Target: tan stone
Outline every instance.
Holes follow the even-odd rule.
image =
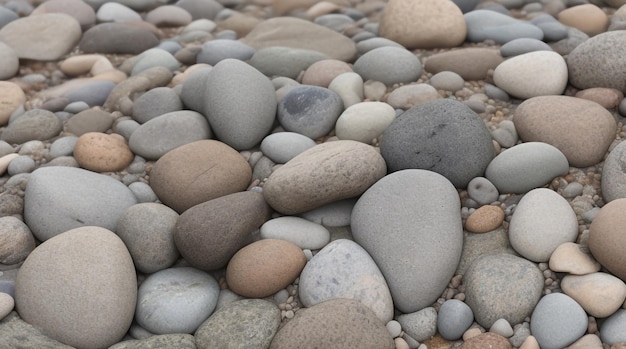
[[[236,32],[238,37],[244,37],[253,30],[256,26],[262,22],[261,20],[255,17],[243,14],[238,12],[234,12],[233,14],[224,20],[219,21],[217,22],[219,30],[232,30]]]
[[[26,97],[23,90],[17,84],[10,82],[4,81],[0,81],[0,126],[3,126],[7,124],[12,113],[16,111],[26,100]]]
[[[593,36],[604,32],[607,30],[609,23],[609,19],[606,13],[596,5],[590,4],[584,4],[582,5],[574,6],[561,11],[556,18],[562,23],[568,26],[573,27],[585,33],[590,36]]]
[[[532,336],[528,336],[523,342],[519,349],[540,349],[540,347],[535,337],[531,335]]]
[[[61,63],[59,68],[67,75],[72,76],[76,76],[88,73],[95,75],[115,69],[109,60],[104,56],[97,54],[87,54],[83,55],[72,56]]]
[[[0,174],[4,174],[8,167],[11,161],[16,158],[20,155],[16,153],[12,153],[4,156],[0,157]]]
[[[155,163],[150,175],[150,185],[161,201],[180,213],[193,206],[229,194],[245,190],[250,182],[252,171],[247,161],[235,150],[224,143],[213,140],[203,140],[190,143],[177,148],[165,154]]]
[[[451,1],[429,0],[389,0],[380,20],[379,36],[398,42],[409,49],[422,48],[441,48],[456,47],[464,41],[467,34],[467,29],[463,15],[459,7]]]
[[[328,1],[322,1],[315,4],[309,8],[306,12],[306,16],[311,19],[327,14],[338,12],[342,9],[340,6],[332,2]]]
[[[309,85],[319,86],[327,88],[335,77],[343,73],[349,72],[353,71],[350,65],[342,61],[333,59],[324,59],[326,60],[321,60],[314,63],[307,68],[302,77],[302,84]]]
[[[272,7],[275,15],[280,16],[286,14],[295,10],[307,9],[313,6],[322,1],[318,0],[272,0]],[[330,2],[335,4],[339,6],[350,6],[350,3],[346,0],[331,0],[322,2]]]
[[[624,228],[626,225],[626,216],[624,213],[626,210],[626,198],[622,198],[611,201],[603,207],[594,219],[589,229],[590,230],[588,244],[591,252],[598,262],[610,272],[621,279],[626,281],[626,253],[624,253],[623,246],[626,246],[626,234],[624,234]]]
[[[579,339],[575,342],[569,346],[564,349],[603,349],[602,343],[600,339],[597,335],[593,334],[587,334]]]
[[[1,320],[14,310],[14,306],[15,304],[14,299],[10,294],[6,293],[0,292],[0,320]]]
[[[273,172],[264,185],[263,192],[266,201],[276,210],[284,214],[296,214],[308,211],[326,204],[340,200],[358,196],[386,174],[386,163],[380,154],[372,147],[360,142],[348,140],[340,140],[321,144],[311,148],[300,154]]]
[[[491,332],[487,332],[471,338],[466,341],[461,345],[460,349],[482,349],[486,348],[497,349],[512,349],[512,346],[506,338]]]
[[[172,80],[172,86],[176,86],[183,83],[191,76],[193,72],[199,69],[206,68],[212,68],[212,66],[208,64],[203,63],[199,63],[188,67],[183,73],[175,75],[173,79]]]
[[[609,109],[617,107],[624,98],[624,94],[619,90],[611,88],[598,87],[594,87],[579,91],[576,93],[575,97],[593,101],[601,105],[605,108]]]
[[[405,85],[396,89],[387,96],[387,103],[396,109],[408,109],[416,105],[427,103],[427,102],[442,98],[441,96],[435,88],[428,84],[420,83],[417,84]]]
[[[618,278],[610,274],[599,272],[585,275],[568,275],[563,278],[561,282],[561,287],[564,292],[582,306],[589,315],[600,318],[604,318],[610,316],[621,307],[626,299],[626,284]]]
[[[435,74],[444,71],[451,71],[457,73],[466,81],[477,80],[483,80],[487,77],[489,70],[495,69],[503,60],[499,50],[488,48],[463,48],[435,54],[426,58],[424,66],[424,70],[430,73]]]
[[[464,341],[466,341],[471,338],[479,335],[482,333],[484,333],[477,327],[471,327],[471,328],[467,330],[464,332],[462,337]]]
[[[626,4],[626,0],[604,0],[605,3],[615,8],[621,8],[622,5]]]
[[[580,167],[587,167],[595,165],[601,161],[615,137],[616,123],[611,113],[597,103],[574,97],[553,95],[555,96],[542,96],[531,98],[525,101],[516,108],[513,120],[516,129],[521,139],[525,142],[542,142],[550,144],[557,148],[565,155],[571,166]]]
[[[132,161],[134,156],[124,138],[120,135],[95,132],[90,132],[84,134],[78,138],[74,150],[74,156],[80,166],[86,169],[97,172],[109,172],[120,171],[129,165]]]
[[[292,283],[298,276],[307,262],[306,256],[298,246],[285,240],[271,239],[264,239],[253,243],[239,250],[231,259],[227,266],[226,277],[229,288],[236,293],[249,298],[262,298],[270,296]]]
[[[466,230],[475,233],[485,233],[497,229],[502,224],[505,215],[503,210],[499,206],[486,205],[479,208],[467,218],[465,226]]]
[[[583,275],[593,273],[599,271],[601,267],[599,263],[593,258],[586,247],[572,242],[567,242],[558,246],[552,254],[549,261],[549,265],[550,269],[556,272],[563,272],[575,275]]]

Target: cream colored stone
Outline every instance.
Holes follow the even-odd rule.
[[[188,67],[183,73],[175,75],[172,80],[172,86],[176,86],[185,82],[193,72],[199,69],[206,68],[212,68],[212,66],[208,64],[203,63],[199,63]]]
[[[10,295],[9,294],[0,292],[0,320],[1,320],[9,314],[14,309],[15,303],[14,298]]]
[[[467,29],[462,12],[452,1],[428,0],[390,0],[387,5],[380,20],[379,36],[398,42],[409,49],[420,48],[443,48],[456,47],[464,41],[467,34]]]
[[[327,1],[320,1],[309,8],[306,12],[306,16],[311,19],[324,15],[340,11],[341,7],[335,3]]]
[[[624,99],[624,94],[619,90],[612,88],[594,87],[583,90],[577,92],[575,97],[590,100],[595,102],[599,104],[608,109],[614,108],[618,106],[620,102]]]
[[[528,336],[523,342],[519,349],[540,349],[540,347],[535,337],[531,335],[532,336]]]
[[[23,90],[17,84],[10,82],[4,81],[0,81],[0,126],[3,126],[7,124],[12,113],[16,111],[26,100],[26,97]]]
[[[516,97],[524,99],[540,96],[549,95],[559,95],[563,93],[568,81],[568,68],[564,59],[560,54],[550,51],[534,51],[509,58],[497,66],[493,73],[493,79],[496,85],[510,94]]]
[[[309,8],[315,5],[320,0],[273,0],[272,5],[273,10],[275,15],[279,16],[286,14],[295,10],[300,10]],[[351,6],[347,0],[331,0],[331,3],[337,4],[339,6]]]
[[[388,95],[387,100],[388,104],[397,109],[408,109],[416,105],[423,104],[430,101],[442,98],[436,89],[430,85],[422,83],[418,83],[420,84],[405,85],[396,89]]]
[[[89,132],[80,136],[75,146],[74,152],[74,156],[80,166],[86,169],[97,172],[112,172],[122,170],[132,162],[134,156],[123,137],[119,135],[112,135],[96,132]]]
[[[91,80],[102,80],[111,81],[115,83],[119,83],[127,79],[127,74],[119,70],[113,69],[115,70],[110,70],[99,73],[99,74],[92,77]]]
[[[96,54],[87,54],[81,55],[73,56],[63,61],[60,65],[61,71],[67,75],[72,76],[76,76],[88,73],[96,75],[102,72],[115,69],[109,60],[102,55]]]
[[[502,224],[505,215],[503,210],[499,206],[486,205],[479,208],[467,218],[465,226],[466,230],[475,233],[485,233],[497,229]]]
[[[464,341],[466,341],[471,338],[479,335],[483,332],[478,328],[476,327],[472,327],[464,332],[463,337],[462,337]]]
[[[350,65],[342,61],[333,59],[325,59],[314,63],[307,68],[302,77],[302,84],[325,87],[329,86],[333,79],[343,73],[352,72],[352,69]]]
[[[598,272],[602,266],[593,258],[587,248],[572,242],[567,242],[558,246],[551,256],[549,262],[550,269],[556,272],[563,272],[575,275],[583,275]]]
[[[16,158],[20,155],[16,153],[12,153],[4,156],[0,157],[0,175],[5,173],[11,161]]]
[[[596,5],[590,4],[584,4],[582,5],[574,6],[561,11],[556,18],[562,23],[568,26],[573,27],[585,33],[590,36],[593,36],[604,32],[607,30],[609,23],[609,19],[606,13]]]
[[[569,346],[564,349],[603,349],[602,343],[599,337],[595,334],[587,334]]]
[[[603,206],[599,213],[597,214],[589,228],[589,237],[588,242],[591,253],[601,265],[614,275],[626,281],[626,255],[623,248],[626,244],[626,234],[623,233],[626,225],[626,215],[624,215],[626,208],[626,198],[620,198],[612,201]]]
[[[576,300],[589,315],[600,318],[604,318],[610,316],[622,306],[626,297],[626,284],[618,278],[610,274],[599,272],[580,276],[576,275],[568,275],[563,278],[561,282],[561,287],[564,293]]]

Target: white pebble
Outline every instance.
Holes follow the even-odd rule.
[[[500,335],[506,338],[510,337],[512,336],[514,332],[510,324],[509,323],[506,319],[500,318],[494,322],[489,331]]]
[[[404,339],[400,338],[395,338],[394,341],[395,349],[410,349],[409,345],[408,344]]]
[[[387,322],[386,327],[393,339],[400,336],[402,330],[401,326],[399,322],[394,320],[390,320],[392,321]]]

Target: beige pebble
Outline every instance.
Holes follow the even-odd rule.
[[[585,311],[590,315],[599,318],[604,318],[610,316],[622,306],[626,297],[626,284],[618,278],[608,273],[597,272],[585,275],[568,275],[563,278],[561,282],[561,287],[565,294],[571,297],[582,306]]]
[[[26,101],[26,97],[23,90],[17,84],[10,82],[4,81],[0,81],[0,126],[3,126],[7,124],[12,113],[18,109]]]
[[[519,349],[540,349],[540,347],[535,337],[531,335],[532,336],[528,336],[523,342]]]
[[[16,158],[20,155],[16,153],[12,153],[4,156],[0,157],[0,174],[4,174],[8,167],[11,161]]]
[[[592,4],[585,4],[581,5],[575,6],[566,9],[560,12],[557,17],[558,20],[565,25],[573,27],[581,31],[590,36],[593,36],[604,32],[607,30],[609,23],[609,19],[605,12],[597,6]]]
[[[302,84],[309,85],[319,86],[327,88],[329,86],[333,79],[343,73],[352,72],[352,69],[350,65],[342,61],[334,59],[323,59],[312,64],[307,68],[302,77]]]
[[[579,339],[565,349],[603,349],[602,343],[600,339],[597,335],[593,334],[587,334]]]
[[[203,63],[199,63],[188,67],[183,73],[175,75],[172,80],[172,85],[175,86],[181,84],[189,78],[193,72],[199,69],[204,68],[212,68],[212,66],[208,64]]]
[[[91,80],[102,80],[111,81],[115,83],[119,83],[127,79],[127,74],[119,70],[115,69],[111,70],[110,70],[103,72],[99,73],[99,74],[92,77]]]
[[[485,233],[497,229],[502,224],[505,215],[503,210],[499,206],[486,205],[477,209],[474,213],[470,215],[466,221],[466,230],[475,233]]]
[[[327,1],[320,1],[312,6],[306,11],[306,15],[309,19],[313,19],[320,16],[340,11],[341,7],[334,3]]]
[[[564,272],[576,275],[583,275],[599,271],[601,267],[599,263],[592,257],[590,253],[585,251],[581,245],[571,242],[567,242],[558,246],[552,254],[549,261],[549,265],[550,269],[556,272]]]
[[[72,76],[76,76],[88,73],[88,72],[93,75],[97,75],[106,71],[113,70],[115,69],[109,60],[104,56],[97,54],[87,54],[85,55],[79,55],[71,57],[63,61],[60,65],[61,71],[67,75]]]
[[[464,332],[462,337],[464,341],[477,336],[481,334],[482,332],[479,328],[475,327],[469,329]]]
[[[77,161],[83,168],[97,172],[110,172],[122,170],[132,162],[134,156],[123,137],[115,134],[108,135],[108,134],[96,132],[89,132],[80,136],[76,143],[74,151],[74,156]]]
[[[0,320],[7,316],[12,311],[13,311],[15,303],[14,298],[9,294],[0,292]]]
[[[608,109],[614,108],[618,106],[620,102],[624,99],[624,94],[620,91],[616,89],[612,88],[598,87],[594,87],[578,91],[574,97],[590,100],[595,102],[599,104]]]
[[[410,349],[410,348],[407,342],[402,338],[398,337],[399,338],[395,338],[394,341],[395,349]]]

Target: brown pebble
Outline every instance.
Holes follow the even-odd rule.
[[[479,208],[467,218],[465,229],[474,233],[485,233],[496,229],[502,224],[505,214],[503,210],[497,206],[487,205]]]
[[[79,137],[76,143],[74,151],[74,156],[80,166],[86,169],[97,172],[109,172],[120,171],[129,165],[132,161],[134,157],[125,140],[122,136],[115,134],[107,134],[96,132],[88,132]]]
[[[620,91],[616,89],[611,88],[597,87],[582,90],[576,93],[575,97],[590,100],[595,102],[599,104],[608,109],[614,108],[618,106],[620,102],[624,99],[624,94]]]
[[[486,348],[497,349],[511,349],[512,347],[508,340],[504,337],[490,332],[486,332],[474,337],[472,337],[465,341],[460,348],[463,349],[482,349]]]

